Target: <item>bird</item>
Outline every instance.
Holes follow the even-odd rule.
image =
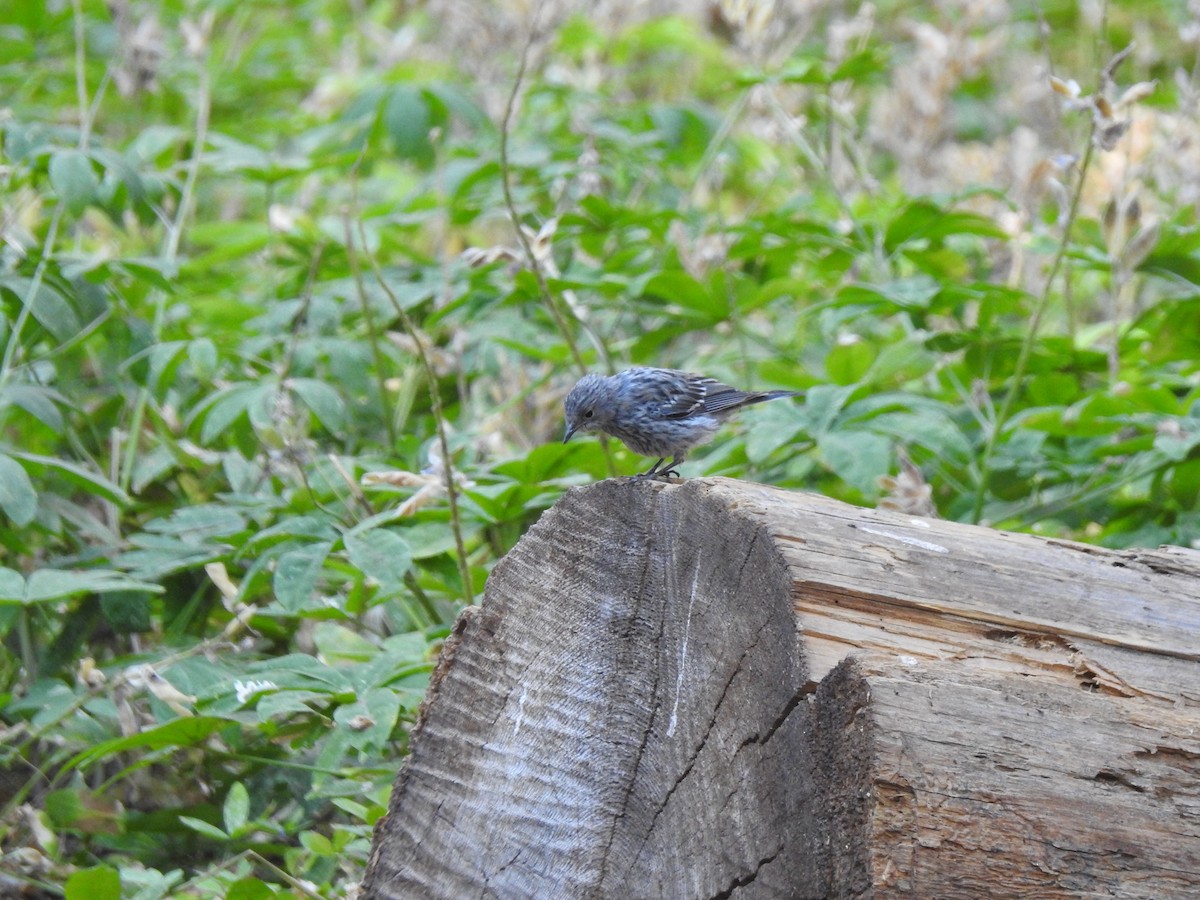
[[[659,459],[638,478],[679,475],[676,469],[691,449],[709,442],[726,419],[744,406],[787,397],[800,396],[803,392],[784,390],[760,391],[741,391],[712,378],[679,370],[653,367],[633,367],[609,376],[586,374],[576,383],[564,401],[566,424],[563,440],[564,445],[578,432],[603,432],[619,439],[635,454]]]

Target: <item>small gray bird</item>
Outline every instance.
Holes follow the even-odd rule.
[[[796,391],[741,391],[710,378],[672,369],[635,366],[611,376],[588,374],[578,381],[565,400],[566,427],[563,442],[567,442],[577,432],[601,431],[619,439],[636,454],[658,458],[657,462],[639,477],[679,475],[675,467],[683,461],[690,450],[709,441],[727,418],[743,406],[801,394]],[[665,470],[659,470],[669,456],[670,460]]]

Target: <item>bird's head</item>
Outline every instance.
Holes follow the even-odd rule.
[[[601,375],[589,374],[579,380],[569,393],[564,401],[566,424],[563,441],[564,444],[577,432],[601,431],[608,419],[608,402],[607,379]]]

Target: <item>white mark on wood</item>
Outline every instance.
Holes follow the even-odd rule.
[[[890,538],[904,544],[938,553],[948,553],[949,549],[940,545],[892,532],[874,528],[867,525],[858,525],[859,530],[865,532],[879,536]]]
[[[666,736],[669,738],[673,736],[677,725],[677,716],[686,662],[692,617],[695,602],[700,570],[700,559],[697,558],[693,575],[692,583],[689,590],[689,602],[678,666],[675,690],[675,696]]]
[[[913,667],[918,665],[918,661],[915,657],[907,655],[902,655],[897,658],[900,664],[907,667]]]
[[[528,696],[528,691],[527,687],[523,687],[518,700],[518,708],[514,726],[514,736],[519,734],[523,722],[524,706]]]
[[[927,529],[930,528],[930,523],[922,519],[916,518],[912,518],[909,520],[909,524],[915,527],[919,527]]]

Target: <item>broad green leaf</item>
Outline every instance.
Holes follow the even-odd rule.
[[[31,604],[54,601],[85,593],[100,593],[129,590],[162,593],[162,587],[152,583],[139,581],[121,572],[110,570],[88,570],[72,571],[46,568],[35,570],[26,580],[11,569],[0,568],[0,604],[20,603]]]
[[[321,622],[316,625],[313,636],[314,643],[321,658],[332,665],[348,662],[361,662],[369,660],[379,653],[379,648],[374,644],[350,629],[335,622]]]
[[[281,688],[320,688],[331,691],[339,692],[347,689],[349,685],[347,678],[338,670],[308,655],[299,653],[292,653],[283,656],[251,664],[248,668],[255,677],[268,679]]]
[[[680,271],[657,272],[642,289],[647,296],[661,299],[669,309],[673,306],[682,307],[684,315],[692,315],[713,323],[718,322],[726,316],[728,311],[725,298],[716,296],[706,287],[684,272]]]
[[[335,852],[332,842],[325,836],[313,831],[307,830],[300,834],[299,838],[301,845],[305,847],[310,852],[318,856],[333,856]]]
[[[76,311],[56,286],[43,281],[35,286],[34,279],[13,275],[0,278],[0,289],[11,293],[21,305],[28,307],[33,318],[60,343],[64,343],[76,337],[82,329],[82,323]]]
[[[780,400],[769,404],[765,404],[752,415],[747,415],[748,424],[745,444],[746,456],[753,463],[761,463],[777,450],[790,444],[807,444],[810,419],[800,400]]]
[[[877,356],[876,349],[862,340],[839,343],[832,348],[826,358],[825,365],[829,381],[835,384],[846,385],[854,384],[863,379],[871,367]]]
[[[37,508],[37,493],[28,474],[21,465],[8,455],[0,454],[0,509],[17,526],[27,526],[34,518]]]
[[[853,385],[840,386],[830,385],[816,385],[806,391],[804,401],[805,411],[811,424],[812,432],[816,434],[829,429],[851,399],[857,388]]]
[[[289,897],[295,895],[279,893],[258,878],[249,876],[235,881],[224,894],[224,900],[267,900],[274,897]]]
[[[250,801],[248,792],[243,782],[234,782],[228,790],[223,807],[223,822],[225,831],[232,837],[237,837],[248,821]]]
[[[318,709],[328,703],[330,698],[328,692],[289,689],[277,691],[260,697],[254,706],[259,722],[265,722],[275,718],[282,719],[291,718],[297,715],[311,715],[314,709]]]
[[[19,451],[13,451],[12,456],[23,461],[34,473],[47,469],[57,472],[67,480],[82,489],[113,503],[123,506],[130,504],[130,496],[113,482],[101,475],[69,460]]]
[[[1194,419],[1181,419],[1172,420],[1180,427],[1170,431],[1161,430],[1156,435],[1154,441],[1154,447],[1168,459],[1173,462],[1184,462],[1200,443],[1200,422]]]
[[[395,531],[383,528],[376,528],[365,532],[351,531],[345,536],[345,544],[351,562],[367,576],[386,590],[393,591],[402,586],[404,576],[412,566],[412,554],[407,542]]]
[[[202,835],[211,839],[223,842],[230,840],[230,836],[216,826],[203,820],[189,816],[179,815],[178,820],[180,823]]]
[[[371,748],[380,748],[388,741],[398,719],[401,708],[400,699],[393,689],[377,688],[366,692],[353,703],[340,706],[335,712],[334,718],[338,725],[351,731],[348,740],[350,745],[365,751]]]
[[[382,122],[396,152],[400,157],[425,164],[433,160],[433,148],[430,141],[431,115],[429,104],[422,91],[412,86],[401,84],[392,88],[382,110]]]
[[[202,716],[193,716],[174,719],[161,725],[149,727],[135,734],[94,744],[70,759],[64,766],[64,771],[87,767],[93,763],[127,750],[154,751],[174,747],[192,747],[204,742],[213,734],[231,724],[226,719]]]
[[[315,592],[331,543],[319,542],[283,553],[277,561],[273,581],[273,590],[281,605],[290,612],[297,612],[307,605]]]
[[[58,195],[73,215],[78,215],[90,204],[96,200],[100,182],[89,158],[81,151],[74,149],[68,149],[54,153],[50,159],[49,168],[50,181]]]
[[[143,592],[120,590],[101,594],[100,605],[105,620],[116,634],[124,635],[141,632],[150,632],[153,627],[151,596]]]
[[[121,900],[121,879],[117,870],[109,866],[97,866],[92,868],[77,870],[68,877],[64,887],[64,900]]]
[[[211,378],[217,369],[218,359],[217,348],[211,339],[201,338],[187,343],[187,355],[194,376],[203,379]]]
[[[885,71],[888,60],[888,44],[870,44],[860,51],[852,54],[838,65],[831,74],[829,80],[833,82],[848,80],[858,82]]]
[[[329,385],[316,379],[294,378],[288,382],[289,387],[297,394],[308,408],[315,414],[327,431],[339,436],[345,424],[345,405],[341,396]]]
[[[46,811],[50,816],[54,825],[61,828],[70,827],[84,815],[85,808],[79,791],[71,789],[59,789],[51,792],[45,796],[43,803]]]
[[[236,508],[217,502],[180,507],[167,516],[147,523],[145,530],[154,534],[177,535],[192,543],[213,537],[226,537],[243,531],[246,527],[246,520]]]
[[[941,289],[937,282],[926,277],[916,277],[875,284],[851,284],[839,291],[834,300],[839,305],[860,305],[877,308],[881,312],[908,310],[925,310],[939,293]]]
[[[69,405],[67,399],[60,393],[52,388],[40,384],[8,384],[3,390],[2,399],[4,405],[10,404],[20,408],[36,418],[57,434],[63,433],[64,422],[60,407]]]
[[[260,401],[264,390],[270,389],[261,384],[242,383],[228,388],[221,392],[208,409],[201,432],[201,440],[203,444],[208,445],[221,435],[241,416],[248,413],[251,406]]]
[[[877,478],[888,473],[891,460],[891,442],[882,436],[869,432],[856,430],[827,432],[817,437],[817,448],[829,469],[849,484],[864,494],[872,495],[878,492]]]
[[[1007,239],[1008,235],[996,222],[979,214],[946,209],[924,199],[912,202],[889,224],[885,238],[885,248],[891,253],[905,243],[920,240],[937,241],[956,234],[967,234],[994,238]]]

